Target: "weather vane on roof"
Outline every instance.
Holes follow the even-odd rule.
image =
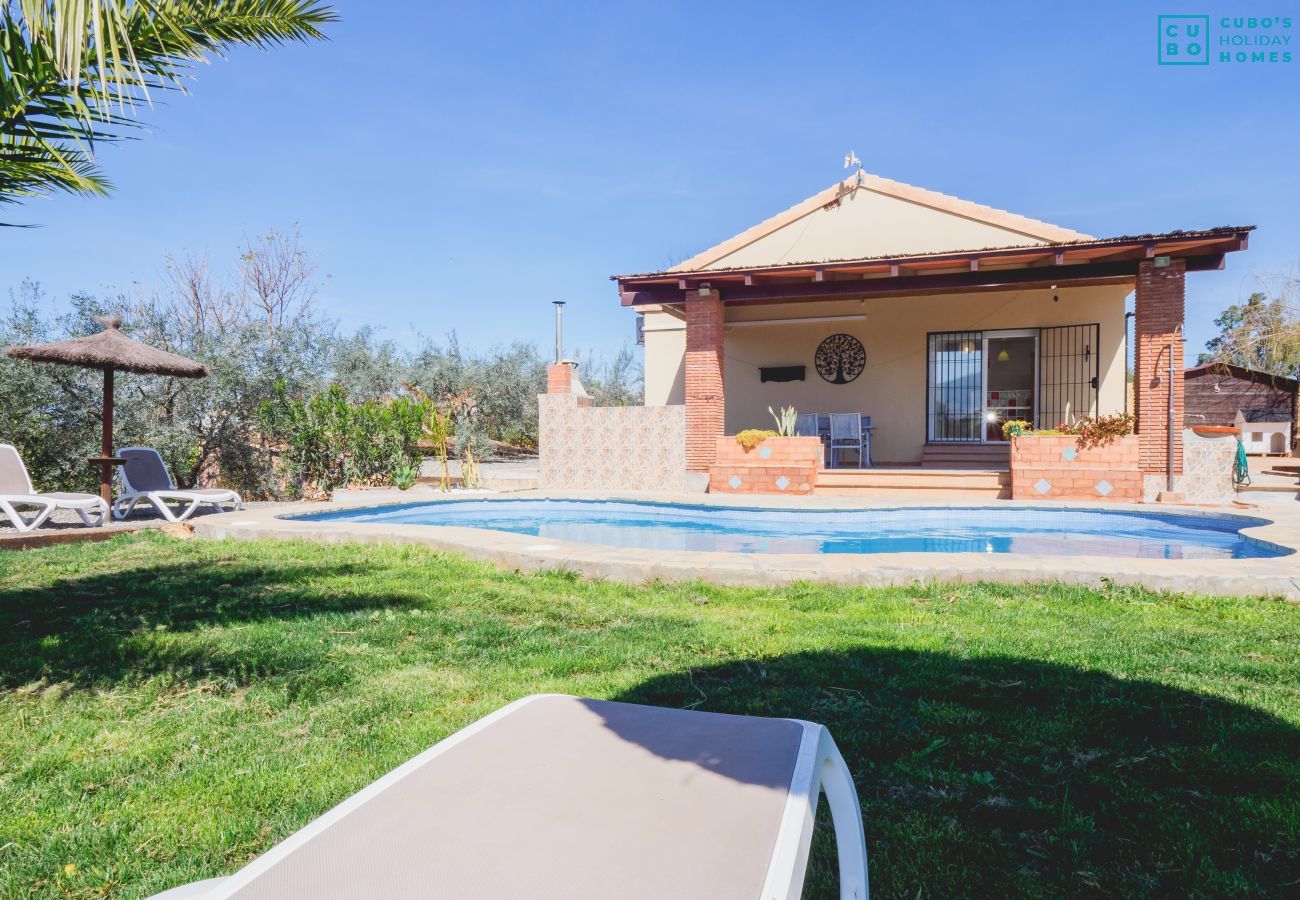
[[[862,167],[861,161],[852,149],[844,157],[843,168],[848,169],[856,166],[856,171],[855,175],[857,184],[862,184],[864,180],[864,173]]]

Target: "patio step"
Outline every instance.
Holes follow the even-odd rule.
[[[1009,444],[942,444],[928,443],[923,446],[922,466],[927,467],[952,469],[956,468],[997,469],[1009,468]]]
[[[1009,499],[1011,495],[1011,479],[1009,470],[965,468],[885,468],[854,470],[823,470],[819,473],[815,493],[826,495],[840,495],[909,498],[943,498],[968,500]]]
[[[1294,485],[1276,484],[1256,484],[1237,488],[1237,499],[1246,503],[1267,504],[1284,504],[1300,502],[1300,487]]]

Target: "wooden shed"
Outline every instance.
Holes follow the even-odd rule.
[[[1186,427],[1238,425],[1238,413],[1257,414],[1267,411],[1283,410],[1291,424],[1289,439],[1293,441],[1296,434],[1297,390],[1300,384],[1296,379],[1248,369],[1225,363],[1217,362],[1186,369],[1184,373],[1184,421]]]

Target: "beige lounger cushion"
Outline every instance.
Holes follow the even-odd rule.
[[[98,495],[85,493],[71,492],[48,492],[39,495],[39,497],[68,503],[75,503],[96,504],[100,499]]]
[[[13,495],[18,496],[33,495],[35,492],[20,455],[12,445],[0,445],[0,495]]]
[[[229,896],[273,900],[304,898],[519,898],[668,900],[758,898],[773,851],[803,729],[794,721],[708,714],[564,697],[541,697],[525,704],[451,748],[345,816]]]

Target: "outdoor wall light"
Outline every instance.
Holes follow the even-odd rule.
[[[1057,285],[1054,284],[1050,286],[1053,293],[1052,299],[1054,303],[1059,303],[1059,295],[1057,292]]]

